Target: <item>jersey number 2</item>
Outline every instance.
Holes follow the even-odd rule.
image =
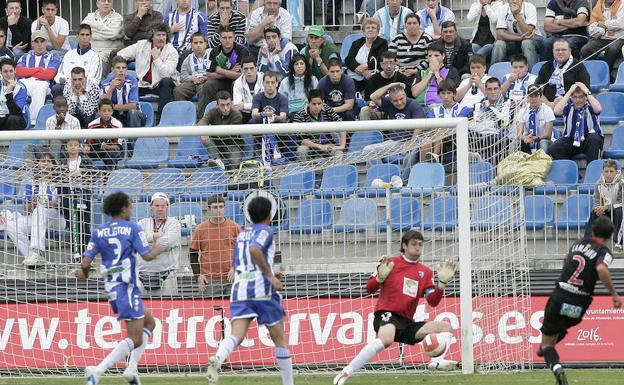
[[[568,283],[577,286],[582,286],[584,282],[583,280],[578,278],[578,277],[582,272],[584,270],[585,264],[585,260],[582,256],[578,255],[574,255],[572,259],[578,262],[578,266],[572,275],[568,280]]]

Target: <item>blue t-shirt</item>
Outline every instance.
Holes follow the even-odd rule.
[[[410,119],[425,118],[425,114],[423,109],[414,99],[407,98],[405,107],[401,110],[397,110],[387,97],[383,97],[381,100],[382,104],[380,109],[387,114],[387,119],[392,120]],[[410,138],[412,136],[413,132],[409,130],[397,130],[395,131],[386,131],[385,134],[387,140],[402,140]]]
[[[254,96],[252,102],[252,110],[257,109],[261,112],[265,112],[268,110],[272,110],[275,115],[278,115],[282,112],[288,114],[288,99],[283,95],[278,92],[275,97],[271,98],[267,97],[264,92],[260,92]]]
[[[233,267],[235,275],[231,296],[231,301],[238,301],[262,299],[270,298],[274,292],[274,288],[253,260],[250,250],[252,248],[257,248],[261,250],[265,260],[271,269],[273,268],[275,250],[273,240],[273,231],[272,227],[262,224],[254,224],[244,229],[238,236],[235,245]]]
[[[343,74],[341,79],[337,84],[332,83],[328,75],[323,77],[319,82],[317,88],[323,95],[325,103],[332,107],[338,107],[344,104],[346,100],[355,99],[355,84],[353,80]]]

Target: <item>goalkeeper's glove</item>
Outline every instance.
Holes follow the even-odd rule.
[[[446,259],[442,264],[438,265],[437,269],[438,283],[439,288],[443,288],[452,280],[457,268],[456,262],[450,259]]]
[[[377,266],[377,274],[376,279],[379,284],[383,283],[386,279],[390,273],[394,266],[394,262],[388,261],[388,256],[384,255],[379,259],[378,263],[379,262]]]

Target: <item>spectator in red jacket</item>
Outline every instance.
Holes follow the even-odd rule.
[[[117,163],[121,158],[123,154],[123,139],[119,138],[111,139],[88,139],[85,146],[84,152],[91,158],[95,160],[102,160],[108,169],[114,169]],[[88,126],[89,129],[108,128],[121,128],[123,127],[120,121],[113,117],[113,102],[109,99],[101,99],[98,105],[98,112],[100,117],[92,121]]]

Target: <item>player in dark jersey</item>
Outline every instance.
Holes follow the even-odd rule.
[[[444,322],[433,321],[425,322],[414,322],[413,318],[420,298],[424,297],[431,306],[437,306],[442,298],[445,285],[453,278],[456,268],[456,263],[448,259],[438,269],[438,286],[434,286],[433,271],[418,261],[422,252],[424,239],[420,231],[410,230],[404,234],[401,240],[401,255],[381,259],[376,273],[369,278],[366,288],[369,293],[374,293],[380,288],[380,294],[375,308],[374,319],[374,328],[378,337],[369,343],[358,354],[333,380],[333,385],[343,385],[357,370],[361,368],[378,353],[392,345],[394,341],[414,345],[431,333],[441,333],[446,341],[446,349],[443,354],[432,359],[429,368],[450,370],[456,368],[457,362],[443,359],[449,349],[453,335],[451,324]]]
[[[610,238],[614,230],[613,224],[605,215],[593,222],[591,238],[585,238],[574,243],[564,261],[563,269],[554,289],[546,305],[541,329],[542,335],[542,342],[537,354],[544,357],[546,363],[553,372],[559,385],[568,385],[564,370],[559,361],[559,357],[555,347],[566,335],[568,329],[580,323],[593,298],[595,284],[599,278],[612,296],[614,309],[621,307],[621,300],[614,287],[608,270],[613,258],[609,249],[605,244]]]

